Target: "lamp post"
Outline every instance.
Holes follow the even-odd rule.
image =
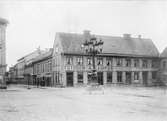
[[[98,39],[94,36],[92,37],[88,40],[85,40],[85,41],[82,46],[85,50],[86,54],[90,55],[91,57],[92,55],[93,67],[93,68],[91,72],[91,80],[92,82],[90,83],[97,83],[97,74],[95,64],[95,56],[98,54],[102,53],[102,49],[103,45],[104,42],[100,39],[101,40],[96,40]]]

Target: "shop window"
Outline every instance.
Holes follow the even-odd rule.
[[[78,72],[78,77],[77,75],[78,79],[78,83],[83,83],[83,72]]]

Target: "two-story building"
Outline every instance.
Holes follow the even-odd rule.
[[[16,74],[17,78],[16,76],[18,83],[22,83],[24,84],[28,83],[26,82],[24,77],[25,73],[25,66],[26,68],[28,64],[29,66],[29,62],[30,64],[32,60],[38,56],[44,53],[46,51],[44,50],[40,50],[40,48],[38,48],[38,49],[32,52],[17,60],[16,69],[17,67],[17,76]]]
[[[95,61],[98,78],[98,83],[102,85],[107,84],[131,84],[148,85],[152,85],[156,81],[157,77],[157,73],[159,66],[159,52],[154,44],[151,39],[147,39],[143,38],[139,35],[136,39],[129,34],[125,34],[121,37],[97,35],[93,35],[98,39],[102,39],[104,41],[102,54],[99,54],[95,57]],[[89,74],[92,69],[92,56],[87,54],[82,46],[85,40],[89,40],[92,36],[89,31],[84,31],[84,34],[68,33],[57,33],[54,42],[52,62],[52,71],[53,75],[52,84],[54,85],[61,84],[65,86],[74,86],[80,84],[84,85],[90,83],[90,78]]]
[[[33,60],[31,64],[31,68],[33,71],[33,84],[35,85],[48,86],[52,86],[51,80],[52,76],[52,55],[53,49],[51,48],[50,50],[40,55]]]

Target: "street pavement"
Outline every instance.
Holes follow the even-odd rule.
[[[19,85],[10,85],[7,90],[0,90],[0,121],[167,121],[167,92],[165,88],[154,87],[145,87],[123,86],[115,86],[103,87],[96,89],[92,89],[92,91],[90,87],[77,87],[63,88],[45,87],[41,88],[31,87],[31,89],[27,89],[27,86]]]

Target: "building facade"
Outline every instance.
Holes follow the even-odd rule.
[[[167,85],[167,49],[166,47],[160,55],[160,64],[159,73],[159,77],[158,81],[160,85]]]
[[[7,65],[6,62],[6,28],[8,23],[7,20],[6,20],[2,18],[0,18],[0,75],[3,76],[5,74]]]
[[[16,77],[18,81],[18,83],[27,83],[24,78],[25,71],[27,71],[28,64],[29,65],[32,61],[33,59],[42,54],[46,52],[44,50],[40,50],[38,47],[38,49],[34,51],[31,53],[30,53],[23,57],[17,60],[16,69],[17,67],[17,73]]]
[[[159,70],[159,53],[157,49],[153,43],[150,39],[145,39],[140,36],[136,38],[131,37],[129,34],[124,34],[123,37],[117,37],[107,36],[95,35],[97,39],[102,39],[104,42],[102,54],[97,55],[95,58],[96,69],[97,71],[98,83],[102,85],[111,84],[127,84],[148,85],[152,85],[156,82],[157,78],[157,73]],[[52,59],[52,74],[53,72],[52,79],[52,83],[55,87],[58,83],[65,86],[86,85],[90,82],[90,73],[92,69],[92,57],[86,53],[82,45],[84,41],[90,39],[92,35],[87,30],[83,34],[67,33],[57,33],[54,43]]]
[[[50,49],[49,51],[39,56],[33,60],[30,68],[29,69],[31,68],[33,71],[33,79],[32,81],[33,85],[42,86],[52,86],[51,80],[52,74],[52,55],[53,49]]]

